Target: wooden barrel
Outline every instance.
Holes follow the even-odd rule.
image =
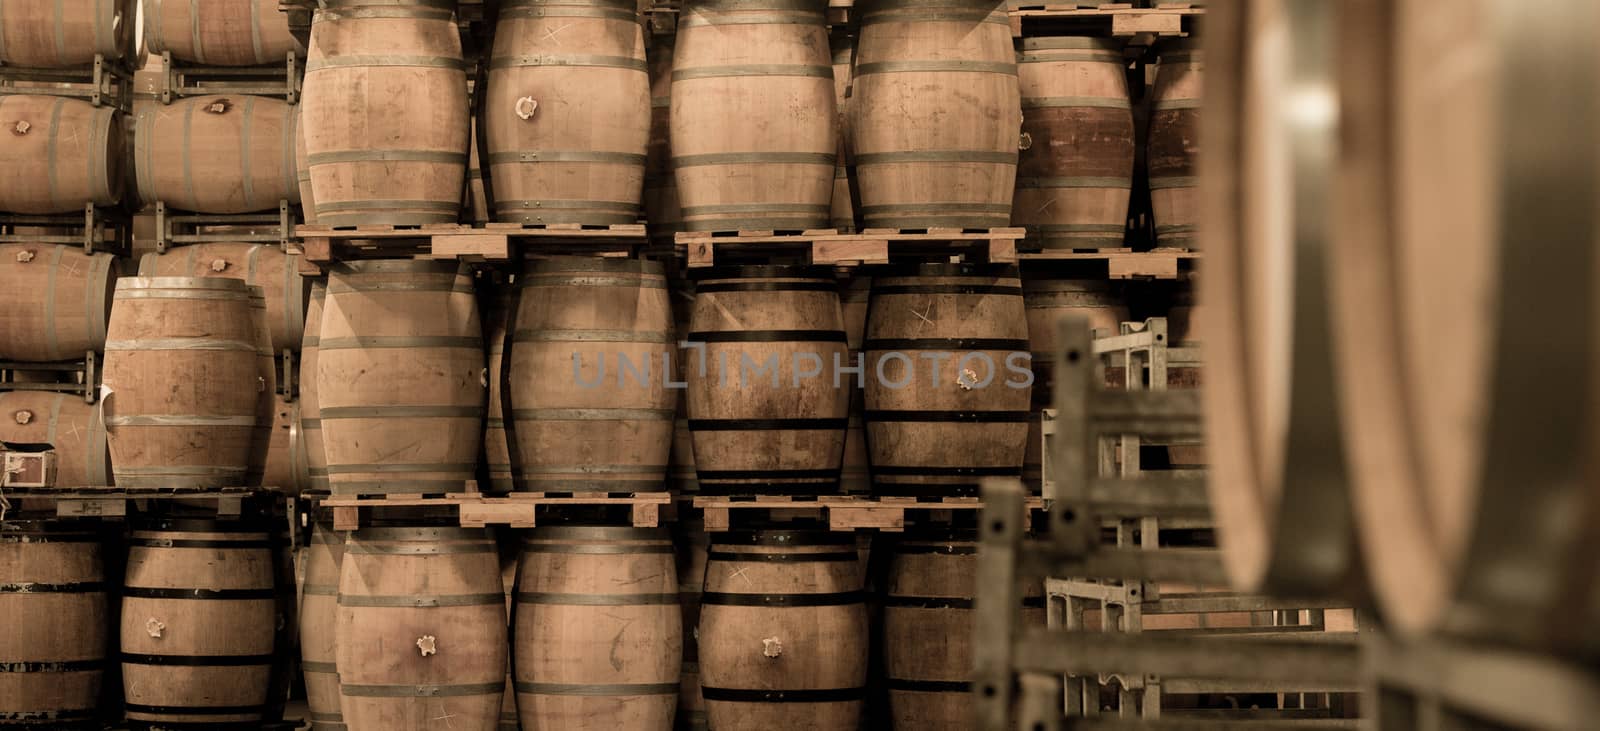
[[[875,495],[932,497],[977,495],[979,480],[992,476],[1020,477],[1031,389],[1028,385],[1028,328],[1018,271],[1010,266],[932,264],[902,269],[890,276],[874,277],[865,345],[867,353],[866,420]]]
[[[672,541],[665,529],[565,526],[535,529],[524,541],[516,596],[514,664],[520,718],[526,728],[597,729],[671,729],[678,698],[682,651],[682,623]]]
[[[121,611],[121,654],[126,717],[131,722],[159,727],[245,727],[264,720],[278,622],[272,544],[265,528],[208,520],[164,520],[134,529],[130,537]]]
[[[646,71],[644,39],[634,0],[506,0],[499,11],[490,66],[485,113],[489,169],[495,193],[494,217],[497,221],[546,224],[631,224],[638,221],[650,124],[650,85]],[[559,32],[560,43],[548,40]]]
[[[340,571],[344,550],[344,535],[333,530],[330,522],[314,521],[311,527],[310,545],[305,550],[305,575],[299,612],[300,666],[302,670],[312,731],[345,731],[340,705],[339,678],[336,667],[336,628]]]
[[[140,277],[119,279],[108,329],[101,399],[116,483],[125,487],[225,486],[242,484],[250,461],[263,384],[258,361],[260,350],[252,320],[249,285],[240,280],[221,278]]]
[[[643,208],[650,238],[672,244],[676,233],[682,230],[682,216],[675,175],[672,166],[670,131],[670,95],[676,36],[654,36],[647,53],[650,88],[651,118],[643,192]]]
[[[476,473],[485,411],[485,387],[483,336],[470,272],[454,263],[414,260],[373,260],[342,263],[331,270],[318,344],[317,367],[319,415],[331,489],[336,494],[436,493],[461,491]]]
[[[273,409],[269,442],[261,483],[265,486],[276,487],[291,495],[298,495],[302,492],[311,489],[309,469],[303,436],[300,427],[302,400],[289,401],[282,393],[275,393],[273,401]]]
[[[1186,42],[1161,48],[1152,102],[1147,152],[1147,162],[1157,245],[1162,247],[1195,248],[1200,208],[1196,185],[1196,166],[1200,147],[1199,118],[1205,52]]]
[[[10,631],[0,634],[0,727],[36,729],[89,728],[99,717],[109,618],[107,591],[100,538],[89,528],[51,521],[0,521],[0,616],[5,616]]]
[[[826,23],[822,5],[781,0],[696,0],[685,4],[679,16],[671,95],[671,155],[686,228],[693,230],[817,229],[829,222],[837,148],[836,109]]]
[[[870,228],[1001,227],[1010,224],[1021,120],[1016,63],[1005,3],[994,0],[875,0],[862,8],[851,103],[851,146],[864,225]]]
[[[20,244],[0,244],[0,330],[8,334],[0,342],[0,359],[43,362],[82,359],[86,352],[103,350],[114,285],[119,273],[114,256],[105,253],[85,254],[80,246]]]
[[[854,232],[856,228],[856,215],[849,169],[849,132],[848,97],[854,54],[854,39],[839,32],[830,36],[837,117],[839,126],[838,143],[830,211],[830,226],[843,232]]]
[[[682,628],[683,650],[675,728],[685,731],[705,731],[707,724],[704,701],[701,692],[697,633],[709,546],[709,536],[705,531],[703,521],[682,518],[674,524],[674,543],[676,550],[676,569],[678,580],[678,599],[682,612]]]
[[[106,433],[99,406],[86,403],[79,395],[36,391],[0,392],[0,443],[15,445],[49,445],[57,454],[55,486],[63,488],[112,485],[112,475],[108,456]]]
[[[320,332],[326,294],[326,284],[320,280],[312,280],[299,366],[300,406],[300,433],[306,456],[309,490],[328,491],[327,458],[322,431],[320,401],[317,380],[320,345]]]
[[[669,297],[660,263],[588,257],[554,257],[529,264],[518,279],[519,299],[511,342],[509,376],[512,458],[518,490],[536,491],[594,490],[617,492],[660,490],[666,476],[677,394],[665,386],[665,360],[671,354],[673,329]]]
[[[845,364],[846,344],[837,286],[828,270],[804,267],[716,267],[699,274],[687,342],[703,344],[704,370],[698,361],[687,363],[688,413],[700,490],[705,494],[837,494],[851,391],[834,377],[835,364]],[[684,356],[699,359],[692,348]]]
[[[315,198],[306,148],[305,135],[303,124],[303,106],[295,105],[296,121],[295,128],[295,168],[303,222],[309,224],[317,224]]]
[[[304,60],[306,50],[291,33],[287,15],[276,8],[271,2],[227,0],[146,0],[144,20],[145,46],[153,55],[168,52],[176,59],[209,66],[227,66],[284,65],[290,53]]]
[[[459,33],[450,8],[419,5],[365,5],[318,10],[313,26],[302,101],[308,158],[316,202],[316,217],[319,224],[340,225],[453,223],[458,220],[468,158],[469,120],[466,78]]]
[[[0,183],[0,210],[23,214],[49,214],[82,213],[86,205],[113,206],[121,200],[124,187],[125,152],[127,141],[122,114],[111,107],[97,107],[83,100],[51,96],[9,95],[0,97],[0,124],[4,124],[7,143],[0,147],[0,167],[10,172]]]
[[[1035,375],[1035,401],[1050,406],[1056,355],[1059,346],[1057,341],[1058,321],[1064,317],[1087,318],[1093,331],[1103,331],[1108,335],[1117,335],[1121,323],[1131,318],[1120,292],[1110,281],[1078,279],[1047,279],[1030,276],[1023,280],[1023,293],[1030,344],[1032,369]]]
[[[858,557],[852,533],[771,530],[714,534],[707,565],[699,629],[700,670],[709,727],[729,731],[786,727],[800,713],[814,728],[857,729],[865,696],[868,632]]]
[[[171,248],[164,254],[148,253],[140,259],[139,276],[220,277],[240,279],[265,291],[272,351],[299,350],[306,325],[307,287],[297,270],[298,254],[286,254],[282,247],[269,244],[229,243],[208,243]]]
[[[159,201],[174,209],[211,214],[237,214],[278,209],[282,201],[294,206],[301,201],[295,158],[298,110],[282,100],[248,95],[212,95],[179,99],[168,105],[150,105],[141,110],[136,119],[134,157],[138,194],[147,204]]]
[[[1022,138],[1011,224],[1027,227],[1032,240],[1045,248],[1074,249],[1099,249],[1123,247],[1135,164],[1135,131],[1120,40],[1079,37],[1024,38],[1017,66],[1023,113]]]
[[[970,728],[975,711],[971,688],[974,657],[974,601],[977,591],[977,543],[975,534],[952,531],[909,534],[893,547],[885,587],[883,631],[884,670],[894,728],[936,731],[963,731]],[[1023,623],[1042,627],[1045,623],[1044,598],[1037,580],[1024,588]]]
[[[98,0],[69,4],[47,0],[13,0],[7,2],[0,20],[0,64],[28,68],[62,68],[91,66],[98,54],[108,63],[133,56],[134,50],[135,17],[138,9],[135,0]]]
[[[506,493],[513,491],[513,476],[509,442],[503,416],[504,375],[502,368],[508,321],[516,304],[514,285],[507,283],[496,286],[484,300],[488,392],[487,411],[483,441],[484,458],[488,482],[479,487],[489,492]]]
[[[507,672],[507,628],[503,588],[495,543],[486,532],[455,528],[365,528],[349,535],[341,568],[336,646],[342,712],[350,729],[424,729],[436,727],[438,718],[449,716],[458,729],[491,729],[498,723]]]

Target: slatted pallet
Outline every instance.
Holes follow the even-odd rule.
[[[724,232],[685,232],[677,234],[676,243],[679,251],[685,254],[689,268],[791,257],[799,263],[839,266],[886,264],[899,260],[957,256],[988,263],[1017,263],[1017,243],[1027,234],[1023,228],[961,229],[950,228],[904,229],[869,228],[857,233],[841,233],[835,229],[819,229],[791,232],[764,230]]]
[[[1009,15],[1013,36],[1087,35],[1121,37],[1183,37],[1194,31],[1196,19],[1204,14],[1204,8],[1167,5],[1155,8],[1134,8],[1123,2],[1084,8],[1088,3],[1029,3],[1024,8],[1013,8]]]
[[[477,262],[509,262],[521,255],[564,254],[634,256],[644,252],[649,246],[645,227],[641,224],[604,225],[491,223],[481,228],[457,224],[345,226],[307,224],[297,227],[302,253],[302,273],[318,274],[327,266],[338,261],[368,258],[415,258]]]
[[[769,515],[768,511],[783,511],[787,514],[809,514],[821,518],[831,531],[852,531],[860,529],[874,529],[889,532],[903,532],[906,528],[907,514],[932,511],[964,512],[976,516],[975,512],[983,507],[981,499],[974,497],[950,497],[925,500],[912,497],[879,497],[838,495],[812,497],[790,496],[698,496],[693,499],[693,506],[701,510],[706,531],[727,531],[739,525],[733,514],[763,511],[747,516],[759,518]],[[1026,502],[1029,510],[1044,510],[1043,498],[1033,497]]]
[[[1055,265],[1073,269],[1072,274],[1096,278],[1124,280],[1175,280],[1187,278],[1194,273],[1200,263],[1201,255],[1199,251],[1179,249],[1155,249],[1141,252],[1123,251],[1081,251],[1049,250],[1019,253],[1017,257],[1025,267]]]
[[[627,509],[629,524],[635,527],[658,527],[661,508],[671,503],[671,495],[665,492],[628,493],[584,492],[519,492],[501,496],[492,496],[474,492],[437,495],[331,496],[321,501],[319,506],[331,510],[335,530],[355,530],[361,527],[363,514],[370,517],[374,509],[411,508],[441,508],[454,512],[461,527],[482,528],[491,525],[503,525],[520,529],[536,527],[538,514],[545,509],[596,508],[618,507]]]
[[[647,9],[645,17],[649,32],[656,35],[673,35],[676,31],[677,21],[681,10],[682,0],[659,0]],[[831,26],[847,26],[856,20],[855,0],[828,0],[826,11],[826,23]]]
[[[2,495],[14,507],[27,511],[41,508],[52,511],[58,517],[120,519],[141,512],[152,512],[181,499],[186,509],[199,509],[214,513],[217,518],[258,517],[271,514],[263,509],[283,496],[280,489],[268,487],[230,487],[208,488],[168,487],[146,488],[104,486],[67,488],[5,488]]]

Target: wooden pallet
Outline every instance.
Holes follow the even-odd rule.
[[[962,256],[989,263],[1017,263],[1016,243],[1026,236],[1025,229],[1008,227],[989,229],[958,229],[952,228],[906,229],[869,228],[857,233],[841,233],[835,229],[819,229],[796,232],[779,232],[768,230],[727,232],[683,232],[676,236],[677,249],[686,255],[690,268],[782,257],[798,259],[798,263],[839,266],[885,264],[910,258]]]
[[[478,262],[508,262],[518,258],[519,248],[514,242],[522,243],[521,252],[530,256],[545,254],[573,254],[630,256],[638,254],[649,245],[643,224],[606,225],[489,223],[481,229],[459,224],[344,226],[309,224],[298,227],[302,253],[302,273],[315,275],[334,262],[366,258],[416,258]]]
[[[694,498],[693,505],[702,511],[705,529],[709,531],[726,531],[733,527],[732,513],[755,510],[768,511],[775,510],[812,513],[822,518],[832,531],[853,531],[859,529],[874,529],[890,532],[904,532],[908,511],[976,511],[983,507],[981,499],[974,497],[950,497],[929,501],[921,501],[913,497],[873,497],[840,495],[809,497],[783,496],[699,496]],[[1043,510],[1043,498],[1033,497],[1027,500],[1028,510]]]
[[[1017,255],[1025,266],[1038,266],[1048,262],[1071,266],[1076,264],[1085,269],[1081,274],[1092,277],[1124,280],[1145,279],[1175,280],[1186,278],[1194,273],[1201,259],[1200,251],[1173,249],[1156,249],[1142,252],[1120,251],[1095,251],[1089,252],[1054,250],[1021,253]]]
[[[1110,3],[1086,8],[1087,3],[1026,2],[1022,8],[1014,8],[1008,13],[1013,36],[1087,35],[1121,37],[1181,37],[1193,33],[1195,20],[1206,12],[1200,7],[1163,6],[1156,8],[1134,8],[1125,3]]]
[[[520,529],[537,527],[536,517],[540,508],[624,506],[628,508],[630,524],[634,527],[657,527],[660,523],[660,509],[672,501],[668,492],[629,493],[518,492],[503,496],[490,496],[479,493],[462,493],[433,496],[388,495],[384,496],[332,496],[322,500],[320,506],[331,510],[335,530],[357,530],[361,525],[362,513],[385,508],[453,508],[462,527],[481,528],[491,525],[504,525]]]
[[[121,519],[140,512],[139,507],[152,508],[159,504],[183,499],[186,508],[203,508],[214,513],[218,518],[259,517],[264,513],[253,509],[247,513],[245,509],[247,505],[253,508],[275,501],[284,495],[278,488],[238,487],[206,488],[182,488],[79,487],[75,488],[8,488],[2,491],[6,500],[25,511],[42,506],[52,510],[57,517]]]

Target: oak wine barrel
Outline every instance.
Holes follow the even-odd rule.
[[[0,392],[0,442],[13,445],[49,445],[57,454],[55,487],[63,488],[112,485],[112,476],[105,428],[100,407],[86,403],[80,395],[37,391]]]
[[[321,280],[313,280],[310,286],[309,302],[306,313],[304,334],[302,340],[298,382],[300,387],[300,433],[306,457],[309,490],[328,491],[327,459],[322,430],[320,400],[317,379],[320,345],[320,332],[326,294],[326,284]]]
[[[687,341],[703,344],[704,370],[694,349],[685,350],[688,389],[688,413],[699,486],[702,494],[830,494],[838,492],[851,389],[834,379],[834,364],[845,362],[846,342],[837,286],[828,270],[805,267],[715,267],[699,273]]]
[[[127,720],[159,727],[166,723],[182,727],[242,727],[265,720],[278,617],[271,540],[265,528],[208,520],[163,520],[135,528],[130,538],[121,612],[121,657]]]
[[[306,50],[291,33],[287,15],[267,0],[144,0],[144,20],[145,46],[151,54],[170,53],[173,58],[208,66],[252,66],[272,64],[283,65],[291,53],[304,60]]]
[[[1102,249],[1123,247],[1135,164],[1135,130],[1126,78],[1127,71],[1119,40],[1077,37],[1024,38],[1017,65],[1023,117],[1022,138],[1011,223],[1028,228],[1031,239],[1047,249]]]
[[[110,618],[101,539],[91,527],[45,520],[13,520],[0,522],[0,615],[5,617],[10,631],[0,633],[0,728],[89,728],[99,717],[102,679],[106,663],[107,632]]]
[[[134,50],[135,18],[137,14],[137,0],[91,0],[70,4],[54,0],[8,0],[0,17],[0,64],[25,68],[63,68],[92,66],[98,54],[108,63],[132,57]]]
[[[516,305],[516,290],[511,283],[496,285],[484,298],[483,306],[486,343],[488,394],[483,446],[487,483],[479,487],[487,492],[505,493],[513,491],[513,474],[509,443],[503,415],[503,389],[505,374],[502,370],[503,354],[507,337],[507,327],[512,310]]]
[[[485,410],[483,335],[470,271],[452,261],[370,260],[341,263],[330,271],[317,351],[317,404],[331,490],[336,494],[459,493],[476,474]]]
[[[666,476],[678,392],[665,387],[666,359],[674,355],[670,301],[661,263],[589,257],[552,257],[529,264],[518,278],[519,295],[510,343],[509,398],[511,457],[518,489],[534,491],[648,491],[661,489]]]
[[[299,109],[279,99],[246,95],[211,95],[177,99],[171,104],[146,105],[136,116],[133,157],[139,198],[146,203],[164,202],[169,208],[208,214],[238,214],[279,209],[280,203],[300,204],[300,190],[295,157]]]
[[[672,540],[665,529],[562,526],[535,529],[524,539],[516,593],[514,662],[518,710],[525,728],[671,730],[678,698],[682,651],[682,622]]]
[[[340,572],[344,550],[344,535],[333,530],[331,523],[318,520],[312,522],[310,544],[305,550],[305,576],[299,614],[300,666],[302,670],[312,731],[344,731],[340,704],[339,681],[336,665],[336,629]]]
[[[1196,184],[1196,165],[1201,137],[1199,122],[1205,52],[1185,42],[1161,48],[1151,106],[1147,148],[1147,163],[1157,246],[1195,249],[1200,208]]]
[[[650,83],[647,75],[643,32],[634,0],[506,0],[500,8],[489,69],[485,116],[489,170],[495,193],[494,218],[498,221],[525,223],[631,224],[638,221],[650,124]],[[558,32],[560,43],[548,42]]]
[[[1020,477],[1031,392],[1027,382],[1028,325],[1019,274],[1015,266],[930,264],[905,268],[874,278],[865,343],[867,367],[865,411],[874,495],[942,497],[976,495],[983,477]]]
[[[460,37],[452,9],[435,5],[363,5],[321,9],[315,16],[301,102],[317,222],[328,225],[453,223],[458,220],[468,158],[469,124],[466,77]]]
[[[43,362],[83,359],[85,352],[103,350],[114,288],[119,271],[115,257],[106,253],[85,254],[80,246],[60,245],[0,244],[0,330],[8,334],[0,342],[0,359]]]
[[[868,630],[858,558],[853,534],[815,531],[767,530],[714,534],[708,558],[698,637],[702,689],[709,727],[723,731],[785,728],[798,713],[816,728],[857,729],[866,693]]]
[[[241,485],[249,466],[264,384],[258,361],[264,343],[258,343],[252,317],[250,287],[242,280],[219,278],[140,277],[119,279],[108,329],[101,401],[116,482],[120,486],[207,487]]]
[[[866,227],[913,228],[944,227],[981,228],[1007,226],[1010,222],[1017,166],[1021,117],[1016,62],[1005,3],[998,0],[873,0],[861,8],[850,109],[851,148],[861,207],[858,212]]]
[[[495,543],[486,531],[439,527],[365,528],[349,534],[341,567],[335,643],[343,714],[350,729],[427,729],[442,716],[453,717],[456,729],[492,729],[498,723],[507,672],[507,628],[504,592]]]
[[[8,142],[0,148],[0,167],[9,172],[0,182],[0,210],[23,214],[49,214],[82,213],[86,205],[113,206],[121,200],[124,188],[125,151],[128,143],[122,114],[112,107],[97,107],[84,100],[41,95],[7,95],[0,98],[0,121]]]
[[[648,72],[650,87],[651,118],[642,197],[643,210],[650,237],[658,242],[673,243],[676,233],[682,230],[682,216],[675,174],[672,168],[670,107],[675,36],[654,36],[647,51]]]
[[[286,253],[281,246],[269,244],[229,243],[205,243],[170,248],[165,254],[149,253],[140,258],[139,276],[219,277],[239,279],[263,289],[266,296],[272,351],[299,350],[306,325],[307,286],[297,270],[299,255]]]
[[[685,227],[695,231],[820,228],[829,221],[837,150],[836,105],[824,7],[819,3],[796,3],[791,0],[691,0],[680,11],[671,90],[671,154]]]

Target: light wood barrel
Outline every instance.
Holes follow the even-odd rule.
[[[308,158],[316,202],[316,217],[319,224],[339,225],[450,223],[458,220],[468,158],[469,125],[466,78],[459,33],[451,9],[418,5],[366,5],[319,10],[314,20],[302,101]]]
[[[79,395],[31,391],[0,392],[0,442],[15,445],[49,445],[57,454],[55,486],[63,488],[112,485],[105,427],[99,406],[88,404]]]
[[[0,616],[5,616],[10,630],[0,634],[0,727],[30,729],[90,728],[98,717],[110,614],[100,538],[91,529],[55,521],[0,521]]]
[[[303,222],[310,224],[317,224],[315,197],[313,188],[303,125],[304,115],[304,106],[296,104],[294,112],[296,116],[295,133],[295,168]]]
[[[344,549],[344,534],[334,531],[330,523],[315,520],[311,527],[310,545],[305,550],[305,576],[299,613],[300,664],[303,674],[312,731],[345,731],[340,703],[339,678],[336,667],[336,624],[338,612],[337,600]]]
[[[1200,145],[1199,121],[1205,52],[1187,43],[1164,47],[1160,52],[1148,134],[1147,162],[1157,245],[1162,247],[1195,248],[1200,208],[1196,185],[1196,166]]]
[[[803,717],[815,728],[857,729],[865,696],[868,632],[858,557],[853,534],[776,530],[713,535],[699,627],[700,670],[709,727],[727,731],[786,728],[794,718]]]
[[[453,717],[458,729],[492,729],[498,723],[507,672],[507,628],[504,592],[494,540],[485,532],[454,528],[365,528],[349,535],[341,568],[336,647],[342,710],[350,729],[427,729],[442,716]]]
[[[704,344],[705,370],[696,362],[687,363],[688,411],[699,484],[702,494],[837,494],[851,389],[834,380],[834,364],[845,362],[846,344],[837,285],[828,271],[805,267],[716,267],[699,276],[687,342]],[[693,349],[684,351],[685,357],[699,359]]]
[[[296,495],[311,488],[306,450],[300,426],[302,400],[288,401],[282,393],[274,394],[270,437],[261,485],[279,488],[287,494]]]
[[[518,490],[652,491],[662,489],[667,472],[677,392],[665,387],[665,360],[672,351],[673,324],[665,277],[660,263],[589,257],[554,257],[529,264],[518,279],[519,299],[511,341],[509,395],[512,458]]]
[[[567,526],[535,529],[524,541],[516,597],[514,662],[519,713],[525,728],[671,730],[678,698],[682,651],[682,622],[672,540],[665,529],[647,529]]]
[[[854,53],[854,41],[850,36],[834,32],[830,37],[837,117],[839,126],[838,144],[830,209],[830,226],[844,232],[854,232],[856,228],[856,214],[849,168],[849,116],[847,107]]]
[[[146,47],[152,55],[169,51],[174,58],[202,65],[225,66],[284,65],[291,52],[303,60],[306,51],[290,31],[287,15],[268,0],[145,0],[143,21]]]
[[[147,203],[163,202],[170,208],[209,214],[236,214],[277,209],[283,200],[292,205],[301,202],[295,155],[298,110],[281,100],[247,95],[213,95],[178,99],[169,105],[148,105],[136,115],[134,161],[139,198]]]
[[[328,491],[327,459],[322,430],[320,400],[317,379],[320,345],[320,332],[326,294],[326,284],[321,280],[312,280],[299,365],[300,405],[300,433],[306,456],[309,490]]]
[[[680,203],[672,163],[670,132],[670,95],[676,35],[654,37],[647,52],[650,87],[651,118],[643,192],[643,208],[649,233],[652,239],[671,243],[676,233],[682,230]]]
[[[0,167],[9,173],[0,183],[0,210],[24,214],[82,213],[86,205],[114,206],[122,199],[127,138],[122,114],[111,107],[93,107],[88,101],[53,96],[9,95],[0,97],[0,122],[5,125],[6,144],[0,147]]]
[[[1031,387],[1018,387],[1027,382],[1028,327],[1017,268],[1006,266],[930,264],[899,270],[894,275],[874,278],[865,345],[867,354],[866,419],[875,495],[932,497],[977,495],[979,480],[993,476],[1020,477]]]
[[[679,16],[671,95],[671,153],[685,225],[689,230],[813,229],[829,222],[837,150],[836,107],[824,9],[820,3],[785,0],[696,0],[686,3]]]
[[[1135,164],[1135,131],[1120,41],[1078,37],[1023,38],[1018,68],[1023,117],[1023,146],[1019,159],[1011,224],[1027,227],[1032,240],[1045,248],[1099,249],[1123,247]]]
[[[241,280],[218,278],[124,278],[118,281],[106,345],[102,403],[116,483],[125,487],[224,486],[241,484],[247,475],[263,384],[259,366],[260,350],[252,320],[249,286]]]
[[[169,520],[136,529],[131,535],[121,613],[121,655],[127,720],[157,726],[243,728],[264,721],[278,619],[271,543],[268,531],[217,521]]]
[[[99,54],[107,63],[133,56],[137,0],[91,0],[70,4],[52,0],[9,0],[0,16],[0,64],[27,68],[52,68],[85,67],[91,65]]]
[[[1119,290],[1110,282],[1102,280],[1074,279],[1047,279],[1030,276],[1023,279],[1023,293],[1030,344],[1032,369],[1035,375],[1034,402],[1050,406],[1057,348],[1058,320],[1064,317],[1086,317],[1093,331],[1103,331],[1108,335],[1117,335],[1121,323],[1130,319],[1129,310]]]
[[[697,633],[709,546],[709,536],[705,530],[703,521],[681,518],[674,525],[674,542],[676,550],[676,569],[678,580],[678,598],[682,611],[683,654],[675,728],[681,731],[705,731],[707,724],[704,701],[701,692]]]
[[[317,351],[318,407],[331,490],[337,494],[439,493],[461,491],[476,473],[485,412],[484,355],[482,331],[470,273],[455,263],[405,260],[372,260],[339,264],[330,273]]]
[[[0,244],[0,330],[8,334],[0,342],[0,359],[43,362],[82,359],[86,352],[103,350],[114,285],[119,273],[115,258],[105,253],[85,254],[80,246],[56,245]]]
[[[487,491],[504,493],[513,491],[512,459],[503,414],[504,374],[502,370],[503,354],[507,337],[507,325],[516,302],[514,285],[507,283],[496,286],[484,299],[488,391],[487,414],[483,439],[483,450],[488,483],[479,487]]]
[[[975,709],[971,689],[974,658],[974,600],[977,590],[977,541],[971,532],[911,533],[893,547],[885,588],[883,628],[884,670],[894,728],[936,731],[964,731],[970,728]],[[1039,626],[1045,625],[1044,598],[1037,581],[1024,589],[1023,623]]]
[[[297,269],[298,255],[285,253],[278,245],[239,243],[210,243],[175,247],[163,254],[149,253],[140,258],[139,276],[218,277],[241,279],[248,284],[261,287],[266,295],[272,351],[300,350],[306,323],[307,288]]]
[[[646,69],[643,34],[634,0],[506,0],[500,9],[490,66],[485,113],[490,172],[495,193],[494,220],[524,223],[632,224],[638,221],[650,124],[650,87]],[[560,43],[549,42],[553,33],[560,33]]]
[[[1016,63],[1005,3],[997,0],[876,0],[862,8],[851,104],[851,145],[861,205],[859,213],[867,227],[914,228],[941,227],[998,227],[1010,224],[1021,118]]]

